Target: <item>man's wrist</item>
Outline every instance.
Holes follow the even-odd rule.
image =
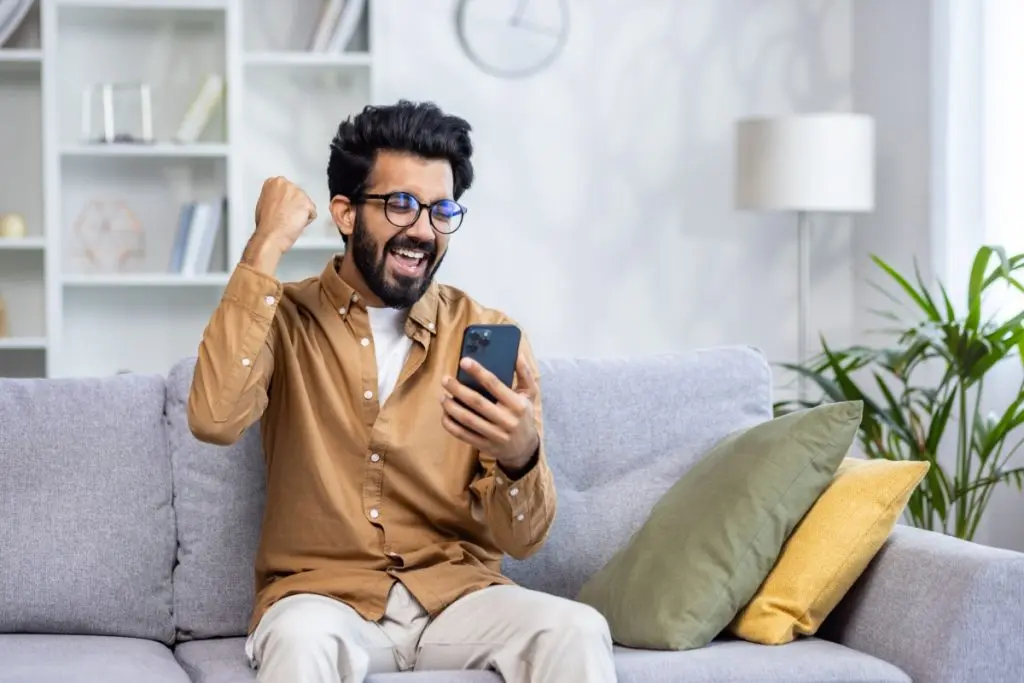
[[[241,261],[256,270],[273,277],[284,252],[278,245],[264,235],[252,235],[244,250]]]
[[[511,481],[515,481],[521,478],[530,472],[536,465],[539,459],[539,444],[527,458],[509,463],[498,463],[500,468]]]

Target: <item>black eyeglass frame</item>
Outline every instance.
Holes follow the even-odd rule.
[[[394,226],[400,228],[408,228],[415,224],[424,209],[428,210],[428,220],[433,230],[441,234],[450,235],[457,231],[463,223],[468,208],[453,199],[443,199],[429,204],[425,204],[409,191],[395,191],[383,194],[371,193],[365,193],[358,196],[357,203],[365,203],[365,200],[374,199],[382,201],[386,219]],[[404,225],[395,222],[390,216],[388,209],[388,203],[391,198],[398,195],[404,195],[415,201],[418,207],[414,216],[408,224]],[[446,202],[453,203],[460,208],[459,222],[454,229],[447,231],[440,229],[434,222],[432,208]]]

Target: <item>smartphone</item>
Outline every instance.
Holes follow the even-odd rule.
[[[468,326],[464,332],[460,356],[460,363],[456,376],[459,382],[473,389],[493,403],[498,402],[496,398],[485,389],[461,367],[461,358],[471,358],[492,373],[507,386],[511,388],[513,384],[522,333],[517,326],[509,324],[474,324]]]

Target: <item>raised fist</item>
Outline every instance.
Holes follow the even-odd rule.
[[[274,243],[283,251],[289,250],[305,229],[317,216],[316,207],[308,195],[299,187],[283,177],[277,176],[269,178],[264,182],[255,210],[256,234]]]

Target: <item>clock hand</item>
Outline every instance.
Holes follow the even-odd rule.
[[[560,31],[556,28],[542,25],[531,21],[519,19],[513,25],[525,30],[550,36],[557,37],[560,35]]]
[[[523,13],[524,13],[529,0],[519,0],[519,1],[515,10],[509,19],[510,25],[515,26],[521,22]]]

